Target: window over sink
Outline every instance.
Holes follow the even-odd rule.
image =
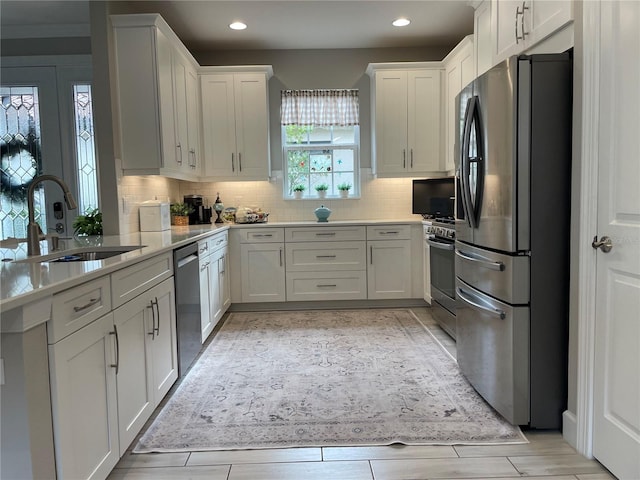
[[[350,195],[359,195],[359,110],[357,90],[282,90],[281,116],[284,182],[284,198],[293,198],[296,190],[303,192],[303,197],[314,198],[322,195],[323,186],[326,197],[338,198],[340,185],[350,185]]]

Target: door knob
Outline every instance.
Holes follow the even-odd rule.
[[[601,237],[600,241],[597,240],[597,236],[594,236],[593,243],[592,241],[592,246],[595,250],[599,248],[605,253],[612,251],[613,245],[610,237],[605,236]]]

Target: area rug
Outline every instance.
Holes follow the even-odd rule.
[[[483,401],[460,373],[456,363],[410,310],[362,310],[232,313],[223,326],[134,448],[134,453],[316,446],[344,446],[404,444],[427,445],[522,443],[527,442],[519,428],[512,426]]]

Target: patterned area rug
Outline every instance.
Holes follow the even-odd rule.
[[[316,446],[342,446],[403,444],[427,445],[526,443],[520,429],[509,424],[484,402],[462,376],[456,363],[410,310],[374,310],[233,313],[229,318],[135,447],[134,453]]]

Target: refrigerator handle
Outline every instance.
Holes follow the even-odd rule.
[[[476,146],[476,156],[473,160],[476,165],[476,188],[475,203],[473,206],[473,215],[476,229],[479,225],[481,216],[481,211],[483,203],[485,170],[484,151],[484,143],[481,112],[479,106],[479,100],[477,96],[474,99],[474,106],[472,122],[475,130]]]
[[[480,256],[476,257],[456,249],[455,254],[464,260],[478,263],[482,266],[492,270],[503,271],[505,270],[505,264],[501,262],[496,262],[485,258]]]
[[[471,134],[471,124],[476,106],[476,97],[472,97],[468,99],[465,114],[464,122],[461,154],[460,173],[462,200],[463,209],[468,225],[472,228],[476,228],[475,220],[471,206],[471,199],[469,183],[470,166],[469,165],[470,138]]]
[[[483,305],[480,299],[478,299],[470,293],[466,292],[460,287],[456,287],[456,292],[461,300],[473,308],[489,314],[493,316],[497,317],[503,320],[506,318],[506,313],[502,310],[494,307],[490,305]]]

